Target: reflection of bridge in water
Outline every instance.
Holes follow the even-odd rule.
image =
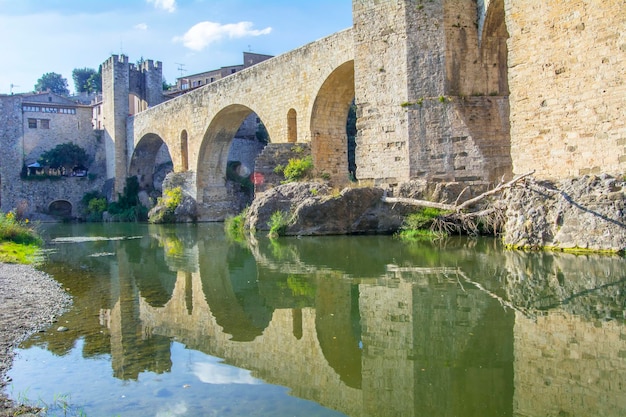
[[[118,253],[120,276],[128,274],[128,285],[120,284],[120,297],[111,312],[112,355],[116,374],[120,374],[127,355],[136,354],[131,342],[125,351],[124,337],[140,334],[143,342],[176,339],[189,347],[224,359],[226,363],[250,370],[253,375],[268,382],[289,387],[293,395],[310,400],[352,416],[485,415],[541,415],[553,413],[620,415],[626,408],[621,402],[625,390],[617,381],[626,381],[626,340],[623,319],[600,317],[591,310],[587,316],[569,314],[574,298],[595,297],[597,311],[615,310],[625,283],[611,278],[623,273],[624,260],[605,258],[596,262],[569,255],[522,255],[514,253],[491,254],[500,259],[478,269],[491,276],[480,278],[481,288],[462,278],[476,273],[463,273],[465,261],[477,255],[470,250],[452,250],[460,269],[442,266],[416,267],[391,267],[373,271],[371,275],[358,275],[359,264],[350,269],[335,268],[330,261],[322,267],[306,261],[308,254],[319,251],[313,240],[282,248],[281,261],[275,261],[277,254],[258,245],[248,253],[245,249],[206,241],[199,242],[185,255],[199,260],[197,270],[172,272],[173,286],[167,297],[143,297],[147,291],[134,283],[140,271],[129,264],[123,252]],[[501,300],[510,300],[520,311],[503,310]],[[539,309],[549,297],[552,310],[541,313]],[[530,318],[522,313],[527,307],[541,314]],[[526,281],[528,271],[546,278]],[[524,298],[524,286],[532,282],[528,297]],[[592,274],[597,278],[591,284],[585,274]],[[594,267],[602,265],[603,279]],[[170,360],[162,355],[154,361]]]

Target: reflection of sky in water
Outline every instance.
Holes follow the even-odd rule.
[[[202,363],[194,363],[192,366],[193,372],[201,382],[209,384],[258,384],[262,382],[252,377],[250,371],[245,370],[220,363],[210,362],[204,362]]]
[[[141,239],[143,236],[124,236],[114,237],[92,236],[78,236],[74,237],[58,237],[51,240],[52,243],[81,243],[88,242],[111,241],[116,241],[136,239]]]
[[[109,355],[102,355],[90,358],[83,358],[84,339],[79,339],[76,344],[66,355],[58,356],[37,346],[26,350],[19,350],[9,375],[13,380],[7,392],[12,398],[26,398],[35,403],[39,400],[48,404],[54,404],[56,398],[71,393],[67,400],[69,404],[81,410],[89,417],[134,416],[286,416],[302,415],[313,416],[343,416],[343,414],[324,408],[313,402],[290,396],[287,388],[268,384],[251,376],[250,372],[222,363],[220,359],[186,348],[181,343],[171,342],[172,371],[165,373],[141,372],[137,380],[120,380],[113,377]],[[63,410],[57,410],[49,415],[62,415]]]

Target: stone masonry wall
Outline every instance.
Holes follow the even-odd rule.
[[[19,187],[19,177],[22,165],[22,122],[21,99],[17,96],[0,96],[0,137],[2,140],[0,164],[0,176],[1,186],[0,201],[2,211],[7,212],[13,209],[17,206],[18,200],[14,191],[16,187]]]
[[[372,180],[379,183],[392,183],[408,179],[410,168],[408,142],[408,122],[406,113],[400,104],[409,100],[407,85],[408,84],[407,65],[406,18],[405,1],[368,1],[353,1],[353,27],[355,63],[355,91],[357,110],[357,145],[356,149],[357,177],[361,180]]]
[[[477,8],[473,0],[455,0],[423,1],[398,0],[379,2],[354,2],[354,19],[356,104],[358,108],[356,161],[358,179],[392,186],[409,180],[420,179],[437,182],[492,183],[511,174],[510,145],[506,83],[500,79],[506,75],[506,50],[500,25],[491,25],[482,50],[478,41]]]
[[[557,0],[530,0],[526,1],[506,0],[505,4],[506,22],[509,34],[509,78],[511,110],[511,149],[514,171],[519,174],[533,170],[540,179],[563,179],[593,173],[620,174],[626,172],[626,55],[626,3],[622,0],[572,0],[565,3]]]

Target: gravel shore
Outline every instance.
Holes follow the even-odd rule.
[[[4,388],[11,382],[7,380],[6,373],[11,367],[15,347],[33,333],[44,329],[54,322],[57,316],[70,307],[71,299],[53,278],[29,265],[5,264],[0,263],[0,416],[12,416],[19,412],[26,411],[24,407],[14,404],[3,395]]]

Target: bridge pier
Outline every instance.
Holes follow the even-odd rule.
[[[239,200],[233,187],[226,184],[207,184],[209,185],[199,186],[197,206],[198,214],[198,221],[203,222],[223,221],[229,216],[233,216],[239,214],[243,208]]]

